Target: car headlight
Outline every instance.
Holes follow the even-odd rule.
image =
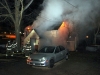
[[[44,57],[42,57],[41,61],[46,61],[46,58]]]

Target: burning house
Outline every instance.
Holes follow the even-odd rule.
[[[36,19],[31,26],[31,30],[32,29],[30,33],[28,34],[24,40],[24,43],[28,43],[26,42],[28,41],[32,42],[31,41],[34,35],[34,44],[33,42],[31,43],[35,45],[36,46],[37,44],[38,48],[39,48],[45,45],[62,45],[67,48],[71,51],[74,51],[76,48],[78,39],[79,38],[80,39],[84,39],[83,37],[86,35],[87,31],[92,29],[94,28],[93,24],[96,22],[95,19],[99,14],[100,11],[99,8],[100,1],[96,0],[97,1],[91,0],[84,0],[86,1],[80,0],[75,1],[77,0],[44,0],[43,4],[41,5],[43,5],[43,9],[40,13],[36,18]],[[73,31],[73,27],[76,27],[76,29],[79,35],[78,34],[78,38],[77,37],[76,33],[71,33],[71,27]],[[55,29],[56,26],[58,26],[59,27]],[[62,22],[63,22],[62,25],[61,22]],[[59,23],[60,21],[60,24],[57,23]]]
[[[76,43],[76,38],[75,40],[76,36],[72,37],[69,37],[68,33],[69,35],[69,30],[71,26],[70,27],[67,21],[63,21],[62,24],[56,26],[51,28],[52,29],[50,29],[46,31],[42,33],[44,34],[41,34],[37,31],[39,30],[34,29],[34,30],[31,29],[31,25],[29,29],[29,26],[25,28],[25,33],[24,38],[25,36],[24,43],[25,45],[29,40],[30,42],[30,43],[34,48],[38,48],[38,49],[44,46],[49,45],[60,45],[64,46],[64,47],[69,49],[70,51],[74,51],[76,46],[75,47]],[[26,29],[28,29],[32,30],[30,31]]]

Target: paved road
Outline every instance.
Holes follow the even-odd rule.
[[[70,59],[66,61],[64,60],[63,60],[55,64],[54,68],[50,69],[49,69],[45,67],[33,67],[26,64],[26,58],[20,57],[11,57],[7,58],[1,57],[0,59],[4,59],[2,60],[0,60],[0,75],[100,75],[100,57],[98,53],[84,53],[74,52],[70,52],[69,58]],[[10,60],[8,61],[2,61],[4,60]]]

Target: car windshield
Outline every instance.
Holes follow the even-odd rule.
[[[38,52],[41,53],[53,53],[55,48],[56,47],[49,46],[47,46],[43,48]]]

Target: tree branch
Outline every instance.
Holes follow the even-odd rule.
[[[11,21],[8,19],[7,19],[12,27],[13,26],[15,25],[11,22],[13,21]]]
[[[23,0],[20,0],[21,6],[20,17],[19,22],[19,26],[20,24],[22,19],[23,9]]]
[[[69,2],[65,0],[63,0],[72,6],[76,8],[78,8]]]
[[[6,16],[4,19],[0,21],[1,22],[5,21],[7,18]]]
[[[7,6],[7,9],[13,22],[15,22],[13,15],[12,16],[11,11],[8,5],[6,0],[4,0]]]
[[[8,14],[4,14],[0,15],[0,17],[2,17],[11,16]]]
[[[0,3],[3,7],[1,8],[5,7],[4,8],[8,11],[7,7],[1,2]]]
[[[24,7],[23,11],[27,9],[34,0],[32,0]]]

